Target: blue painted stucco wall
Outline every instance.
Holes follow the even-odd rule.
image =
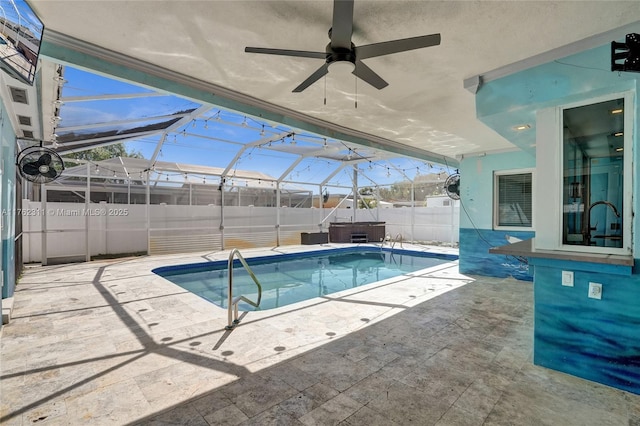
[[[520,151],[464,158],[458,167],[462,177],[460,183],[462,208],[460,216],[459,249],[460,258],[459,265],[461,273],[500,277],[513,277],[530,282],[533,278],[526,260],[510,256],[489,254],[489,248],[508,244],[506,237],[510,236],[523,240],[532,238],[534,234],[533,229],[529,231],[509,231],[493,229],[493,184],[495,171],[502,171],[526,169],[535,167],[535,157],[528,153]]]
[[[15,177],[16,173],[15,156],[16,137],[3,102],[2,102],[0,113],[2,118],[0,121],[0,166],[2,171],[0,185],[0,205],[2,217],[2,228],[0,232],[2,242],[2,246],[0,256],[2,267],[3,288],[2,289],[2,299],[13,296],[16,280],[14,258],[15,220],[14,212],[15,210]]]
[[[626,276],[608,272],[581,271],[579,262],[548,262],[531,259],[535,269],[534,295],[535,311],[534,340],[534,360],[536,364],[640,394],[640,306],[638,302],[640,281],[637,275]],[[603,284],[602,300],[587,298],[589,281]],[[574,287],[568,287],[560,285],[562,270],[574,270]],[[600,264],[597,269],[603,269]]]
[[[584,262],[530,258],[529,263],[533,270],[535,314],[534,341],[534,363],[543,366],[640,394],[640,269],[636,267],[616,267]],[[634,211],[638,212],[640,197],[640,148],[637,86],[640,73],[611,73],[609,45],[601,47],[533,68],[485,84],[476,95],[476,106],[478,118],[525,152],[536,153],[535,122],[538,110],[615,93],[630,91],[635,93],[634,108],[633,160],[634,168],[630,171],[634,184],[632,205]],[[640,237],[640,217],[636,214],[632,221],[634,262],[638,265]],[[483,166],[481,174],[473,166],[473,158],[461,167],[472,186],[486,174]],[[603,287],[602,300],[588,298],[589,282],[601,283]],[[563,270],[574,272],[574,287],[561,286],[561,275]],[[512,126],[522,123],[532,123],[532,131],[516,134]],[[488,214],[492,209],[490,205],[476,203],[476,208]],[[460,265],[465,265],[461,217],[461,242]],[[478,222],[486,226],[482,213],[477,212]],[[535,165],[543,164],[545,158],[537,158]],[[499,170],[497,163],[487,166],[493,170]],[[464,196],[473,198],[473,190]]]

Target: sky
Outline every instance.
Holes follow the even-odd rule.
[[[285,152],[292,149],[302,149],[306,147],[321,148],[325,138],[304,131],[296,132],[294,138],[278,138],[283,132],[289,133],[290,129],[280,125],[273,125],[256,118],[211,106],[208,112],[178,128],[167,136],[157,160],[163,161],[225,168],[245,144],[268,138],[274,139],[270,145],[275,149],[267,149],[267,142],[261,147],[247,149],[234,165],[234,169],[261,172],[277,178],[284,176],[288,180],[318,184],[339,167],[340,162],[314,157],[305,158],[289,173],[284,174],[298,156]],[[69,67],[65,67],[64,76],[66,81],[62,93],[61,121],[56,133],[63,134],[65,128],[74,128],[75,132],[93,132],[117,127],[126,128],[158,122],[154,118],[200,107],[201,103],[175,96],[159,96],[151,90]],[[389,161],[360,163],[359,186],[383,185],[415,178],[418,174],[437,173],[448,168],[411,158],[396,158]],[[139,152],[146,158],[150,159],[160,139],[160,135],[153,135],[125,143],[127,150]],[[353,172],[350,168],[346,168],[331,179],[330,184],[348,187],[352,185]],[[96,100],[95,97],[114,94],[145,94],[149,96],[124,99]],[[106,123],[107,127],[93,127],[83,130],[77,126]],[[366,154],[366,148],[356,148],[355,156],[361,155],[357,150]],[[344,154],[348,153],[348,146],[344,145]],[[134,119],[146,120],[132,123]]]
[[[30,29],[35,36],[41,33],[43,29],[42,23],[25,1],[21,0],[0,0],[0,16],[8,20],[19,24]]]

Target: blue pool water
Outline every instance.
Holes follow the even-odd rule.
[[[383,280],[407,273],[443,264],[457,259],[456,255],[449,255],[401,250],[392,251],[360,247],[317,251],[309,253],[289,254],[249,258],[247,262],[260,282],[263,290],[260,310],[270,309],[326,295]],[[155,268],[153,272],[191,292],[223,308],[227,308],[227,288],[228,284],[227,261],[222,261]],[[236,259],[233,278],[234,296],[243,295],[254,301],[257,299],[257,287],[240,263]],[[246,311],[256,309],[247,304],[240,303],[239,308]]]

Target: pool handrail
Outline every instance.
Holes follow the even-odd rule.
[[[381,247],[383,246],[385,242],[389,242],[391,247],[390,247],[392,252],[394,247],[397,242],[400,242],[400,247],[403,248],[403,237],[401,233],[398,233],[395,238],[391,239],[391,234],[387,233],[385,236],[384,240],[382,242]]]
[[[225,328],[228,330],[232,330],[240,321],[238,318],[238,303],[242,300],[257,308],[259,307],[261,301],[262,291],[262,287],[259,281],[238,249],[234,248],[229,254],[228,263],[228,324]],[[258,295],[257,302],[255,302],[242,295],[233,298],[233,265],[234,257],[237,257],[245,269],[258,287]]]
[[[391,250],[393,250],[395,243],[399,241],[400,243],[400,247],[403,248],[403,238],[402,234],[398,233],[394,239],[391,245]]]

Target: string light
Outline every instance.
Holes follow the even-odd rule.
[[[265,129],[264,131],[265,127],[263,123],[262,125],[262,128],[260,134],[260,136],[264,136],[265,134]]]
[[[68,82],[68,81],[64,79],[62,75],[57,75],[53,78],[56,83],[57,83],[59,87],[61,87]]]

